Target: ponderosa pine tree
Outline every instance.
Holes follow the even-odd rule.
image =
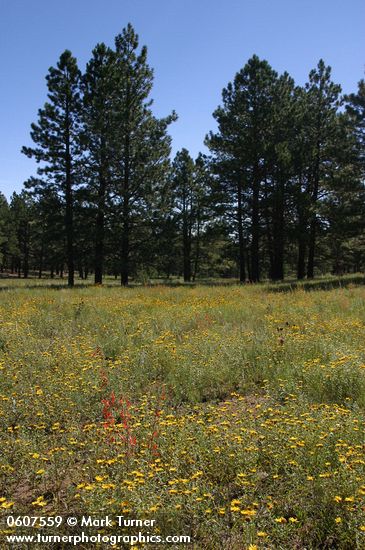
[[[221,181],[223,193],[227,195],[228,201],[235,212],[239,249],[240,281],[245,282],[245,250],[249,238],[249,278],[253,283],[260,280],[260,259],[259,255],[261,230],[260,225],[260,197],[262,186],[266,173],[265,157],[270,137],[270,121],[272,105],[272,98],[277,75],[267,62],[254,55],[240,72],[236,74],[233,84],[229,83],[222,93],[223,104],[212,114],[218,123],[218,133],[209,133],[205,142],[213,154],[215,169]],[[245,239],[244,224],[248,217],[250,221],[249,233]]]
[[[349,269],[357,270],[363,255],[363,248],[365,236],[365,202],[364,167],[362,153],[362,143],[357,122],[350,110],[346,109],[346,112],[338,114],[336,133],[332,136],[332,162],[327,162],[324,180],[324,196],[319,213],[325,220],[326,236],[329,243],[329,254],[333,261],[332,273],[341,274]],[[359,255],[352,247],[357,242]]]
[[[16,260],[18,275],[20,278],[22,272],[24,278],[28,278],[29,274],[30,255],[31,247],[31,226],[34,219],[34,201],[28,192],[23,190],[20,194],[13,192],[10,203],[10,213],[14,231],[16,238]]]
[[[194,187],[194,162],[187,149],[183,148],[182,150],[177,152],[172,165],[172,192],[174,199],[173,204],[173,208],[177,215],[177,221],[181,234],[183,265],[183,277],[185,282],[190,282],[192,274],[192,233],[195,220]]]
[[[266,146],[265,157],[266,170],[263,186],[263,202],[262,213],[267,237],[269,264],[269,276],[273,281],[284,279],[284,259],[285,245],[288,239],[286,229],[290,224],[288,208],[292,192],[293,164],[293,153],[292,148],[295,129],[293,117],[294,111],[294,80],[285,72],[276,81],[273,86],[272,104],[267,122],[269,127],[269,132]]]
[[[346,103],[346,112],[347,112],[354,131],[354,135],[356,139],[356,147],[359,164],[363,175],[365,174],[365,80],[363,79],[358,82],[358,89],[357,93],[353,93],[345,97]]]
[[[25,275],[37,269],[39,277],[46,272],[63,275],[65,263],[69,268],[69,285],[74,283],[74,268],[78,268],[81,279],[94,267],[96,283],[102,282],[103,273],[121,274],[121,284],[128,284],[129,275],[138,275],[140,280],[161,275],[177,275],[183,271],[185,280],[194,280],[198,273],[208,276],[236,276],[238,262],[240,281],[259,281],[261,274],[277,281],[297,268],[297,278],[313,277],[314,267],[339,274],[363,268],[365,264],[364,191],[365,156],[364,145],[365,83],[361,80],[357,92],[346,97],[346,112],[339,112],[339,87],[331,82],[329,69],[321,60],[305,87],[296,87],[287,73],[279,77],[266,61],[253,56],[223,92],[222,105],[214,113],[219,129],[208,136],[206,142],[212,152],[208,163],[201,155],[194,163],[186,150],[179,153],[174,163],[175,181],[170,174],[168,125],[175,115],[159,120],[152,114],[150,96],[154,76],[147,62],[147,49],[138,47],[138,38],[130,24],[116,39],[114,50],[100,43],[94,50],[82,81],[74,58],[66,50],[48,76],[49,100],[39,112],[38,123],[31,126],[34,146],[22,150],[40,163],[39,178],[31,178],[24,184],[36,199],[35,203],[17,194],[9,208],[0,197],[0,268]]]
[[[174,113],[166,118],[158,119],[152,114],[151,107],[152,101],[148,99],[153,85],[153,72],[147,63],[147,49],[144,45],[138,52],[139,39],[130,23],[115,40],[115,55],[113,77],[113,93],[111,126],[113,130],[113,181],[114,207],[118,220],[120,239],[121,285],[128,285],[131,255],[138,243],[138,228],[145,223],[145,215],[155,188],[164,177],[169,167],[169,157],[171,146],[171,139],[167,133],[167,127],[177,117]]]
[[[50,187],[56,190],[64,202],[64,220],[67,248],[68,286],[72,287],[74,283],[74,190],[80,182],[80,168],[79,164],[80,154],[80,113],[81,109],[80,92],[80,73],[76,60],[69,50],[65,50],[60,57],[56,67],[51,67],[46,78],[48,89],[48,99],[43,108],[38,111],[38,124],[32,123],[31,137],[37,147],[23,147],[22,152],[29,157],[34,157],[41,166],[37,172],[43,179],[30,180],[30,182],[36,181],[38,185]],[[32,189],[37,194],[37,186]],[[28,187],[31,188],[31,182]]]
[[[365,254],[365,188],[364,184],[365,172],[365,80],[361,79],[358,84],[358,88],[357,92],[345,96],[346,108],[350,124],[353,130],[354,145],[351,150],[356,157],[356,159],[351,166],[356,167],[358,176],[357,180],[361,189],[360,193],[362,198],[361,203],[362,207],[359,214],[357,210],[356,222],[351,224],[352,230],[352,235],[347,244],[347,249],[353,259],[354,271],[359,271],[364,264]]]
[[[33,237],[32,241],[33,251],[33,255],[36,259],[37,263],[38,277],[41,278],[44,271],[48,271],[52,279],[53,278],[57,267],[65,263],[66,249],[65,251],[64,214],[64,206],[58,193],[53,188],[37,184],[34,180],[30,187],[36,187],[39,191],[34,207]]]
[[[112,126],[113,112],[113,106],[117,99],[117,89],[112,88],[116,81],[114,75],[114,65],[115,55],[113,51],[102,43],[96,46],[92,53],[92,57],[87,66],[82,79],[83,101],[83,142],[86,150],[85,171],[87,182],[89,204],[93,204],[94,216],[94,284],[101,284],[103,278],[105,246],[105,221],[108,198],[111,188],[112,179],[113,145],[113,130]]]
[[[305,279],[306,271],[306,260],[308,248],[308,232],[310,212],[310,199],[307,178],[311,155],[310,137],[306,129],[306,121],[308,106],[306,90],[302,87],[296,86],[294,92],[294,100],[292,117],[293,135],[290,147],[291,152],[293,173],[292,178],[291,207],[290,211],[293,227],[293,234],[296,252],[296,275],[299,280]]]
[[[194,162],[187,149],[183,149],[177,152],[171,166],[171,175],[169,185],[164,194],[169,203],[167,211],[169,215],[166,221],[166,229],[169,234],[169,244],[164,238],[165,246],[172,252],[179,261],[175,261],[175,266],[179,266],[185,282],[194,281],[198,273],[202,249],[202,234],[206,227],[209,207],[209,194],[211,181],[210,172],[206,157],[200,153]],[[173,265],[173,261],[171,257],[168,264]]]
[[[9,210],[9,206],[5,196],[0,192],[0,271],[2,272],[4,268],[4,264],[7,253],[7,245],[9,237],[7,223]]]
[[[307,109],[305,122],[309,145],[310,157],[307,169],[307,191],[310,201],[308,251],[307,278],[314,278],[315,252],[318,224],[317,208],[328,163],[332,161],[334,153],[333,140],[336,134],[338,122],[337,114],[340,103],[340,97],[341,87],[331,81],[331,67],[325,65],[321,58],[316,68],[309,73],[309,81],[306,85],[307,97]]]
[[[194,195],[193,199],[195,215],[194,216],[195,220],[194,229],[194,243],[192,277],[194,282],[199,271],[201,258],[202,246],[202,235],[207,226],[208,220],[212,215],[210,191],[211,187],[211,177],[207,158],[200,152],[195,161],[194,170]]]

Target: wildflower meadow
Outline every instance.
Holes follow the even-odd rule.
[[[19,532],[41,532],[39,525],[31,529],[6,523],[7,516],[123,517],[126,525],[98,525],[93,533],[133,533],[128,517],[154,521],[147,531],[163,538],[180,533],[191,537],[190,543],[164,544],[164,548],[224,549],[243,550],[365,549],[365,452],[364,429],[365,385],[365,286],[343,284],[292,288],[288,285],[193,285],[122,288],[115,286],[81,286],[74,289],[32,282],[0,280],[0,412],[1,434],[0,476],[1,539]],[[88,544],[80,542],[79,548],[130,548],[126,542]],[[31,544],[29,548],[69,548],[52,544]],[[62,523],[57,533],[74,533],[78,531]],[[162,545],[137,542],[135,548],[156,548]]]

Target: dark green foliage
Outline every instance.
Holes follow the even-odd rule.
[[[9,209],[7,201],[5,196],[0,192],[0,268],[2,272],[3,270],[5,257],[8,250],[9,240],[9,236],[8,234],[9,230],[7,222],[9,217]]]
[[[358,91],[347,96],[346,97],[346,109],[354,128],[355,135],[357,139],[357,148],[360,160],[361,161],[363,170],[365,170],[365,82],[363,78],[358,84]]]
[[[58,193],[64,202],[64,221],[67,249],[68,284],[72,287],[74,283],[74,189],[81,183],[80,148],[80,121],[81,105],[79,89],[81,74],[77,66],[77,62],[68,49],[61,55],[56,68],[51,67],[47,76],[48,96],[49,100],[38,113],[38,124],[32,124],[31,136],[36,146],[35,148],[23,147],[23,153],[30,157],[34,157],[36,161],[42,164],[37,173],[44,178],[36,181],[32,180],[28,181],[28,188],[32,188],[35,192],[45,187],[50,187]]]
[[[257,282],[266,277],[276,282],[294,274],[300,279],[331,271],[337,274],[365,269],[364,194],[365,155],[365,82],[361,79],[356,93],[341,98],[341,87],[331,81],[331,69],[321,60],[311,72],[306,86],[298,87],[287,73],[280,75],[265,61],[254,55],[222,91],[222,104],[213,112],[219,128],[205,137],[211,156],[201,155],[194,161],[187,149],[181,149],[170,162],[171,139],[167,132],[169,124],[176,119],[175,113],[159,120],[153,113],[151,95],[154,74],[147,61],[147,47],[139,47],[139,38],[129,24],[116,38],[113,49],[101,43],[96,46],[82,76],[73,57],[67,49],[47,75],[48,101],[38,113],[38,119],[31,132],[35,147],[24,147],[23,152],[39,162],[38,177],[31,177],[24,186],[32,192],[13,196],[10,206],[0,195],[0,268],[27,277],[30,272],[39,276],[68,273],[68,285],[73,286],[75,269],[83,279],[93,272],[95,284],[102,283],[104,274],[112,274],[127,286],[130,277],[143,282],[156,277],[182,276],[187,283],[199,277],[238,277],[241,282]]]
[[[350,123],[340,112],[340,87],[330,80],[331,71],[321,59],[316,69],[310,72],[308,84],[303,88],[295,88],[293,80],[285,73],[279,77],[266,62],[254,56],[222,93],[223,105],[216,110],[214,115],[218,122],[218,133],[208,135],[206,142],[212,153],[212,166],[216,176],[216,196],[221,211],[234,218],[237,240],[241,282],[246,279],[246,265],[250,281],[259,280],[262,267],[272,280],[283,279],[285,262],[293,268],[296,262],[298,278],[313,277],[316,264],[316,249],[319,235],[324,239],[330,235],[336,215],[328,210],[329,205],[339,201],[344,205],[338,192],[340,188],[346,191],[354,216],[359,216],[361,202],[359,198],[363,185],[355,168],[357,149]],[[342,240],[346,240],[346,233],[350,232],[351,218],[345,216],[345,209],[342,214]],[[297,262],[292,260],[296,252]]]
[[[113,98],[112,121],[112,129],[114,156],[113,161],[113,172],[114,176],[113,189],[114,193],[113,208],[118,217],[116,228],[120,235],[120,261],[121,283],[127,286],[134,252],[141,242],[139,231],[144,232],[145,224],[148,220],[156,188],[165,179],[168,168],[171,140],[167,133],[167,127],[176,117],[174,113],[166,118],[157,120],[150,109],[152,101],[147,99],[152,88],[153,73],[147,63],[147,49],[144,45],[138,52],[138,37],[130,24],[115,40],[115,56],[113,70],[113,84],[115,91]]]
[[[218,108],[214,114],[218,124],[218,133],[208,135],[206,142],[213,155],[213,168],[217,175],[217,183],[222,204],[228,204],[233,212],[239,252],[240,281],[244,282],[246,278],[246,265],[250,281],[256,282],[260,279],[261,265],[261,243],[264,231],[262,212],[265,214],[266,233],[270,242],[273,228],[281,236],[282,244],[277,254],[283,256],[282,218],[284,195],[283,185],[287,179],[287,136],[283,137],[279,135],[280,125],[285,119],[285,111],[289,110],[288,104],[292,86],[291,80],[286,76],[279,79],[277,74],[266,61],[261,61],[257,56],[253,56],[222,93],[223,106]],[[268,215],[270,207],[276,216],[271,224]],[[282,264],[276,268],[280,279],[282,275]],[[274,260],[271,261],[271,272],[274,268]]]
[[[93,265],[95,273],[95,284],[102,283],[105,246],[105,221],[108,210],[108,197],[110,193],[113,175],[112,167],[113,157],[113,137],[112,124],[114,91],[113,86],[114,56],[113,52],[103,44],[98,44],[94,50],[92,58],[87,65],[82,81],[83,99],[82,119],[84,124],[82,139],[86,151],[85,160],[85,175],[88,182],[86,200],[89,206],[91,218],[88,228],[93,227],[94,255]]]

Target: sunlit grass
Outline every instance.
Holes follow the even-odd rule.
[[[42,280],[29,290],[24,282],[2,280],[0,287],[11,287],[0,292],[0,420],[2,435],[0,506],[5,514],[105,514],[155,518],[161,534],[190,533],[197,549],[285,548],[365,548],[364,410],[365,402],[365,288],[352,286],[309,292],[280,285],[163,287],[157,286],[122,289],[112,283],[107,287],[47,288]]]

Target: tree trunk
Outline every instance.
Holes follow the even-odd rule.
[[[130,110],[130,98],[129,81],[127,81],[127,106],[126,133],[124,147],[124,168],[123,191],[122,231],[121,252],[121,286],[128,286],[129,282],[129,271],[130,249],[130,206],[129,202],[130,198],[130,135],[129,130]]]
[[[251,282],[252,280],[251,267],[250,254],[248,250],[246,251],[247,265],[248,280]]]
[[[124,203],[123,208],[124,212],[123,217],[124,218],[123,225],[123,230],[121,248],[121,285],[128,286],[129,280],[129,232],[128,211],[128,207]]]
[[[189,237],[189,221],[188,216],[189,216],[186,197],[184,195],[183,202],[183,209],[182,213],[183,217],[183,274],[184,282],[191,282],[191,241]]]
[[[40,279],[42,278],[43,268],[44,250],[44,242],[42,237],[41,248],[40,252],[39,265],[38,278]]]
[[[104,250],[104,228],[105,206],[106,183],[103,172],[103,168],[101,168],[99,174],[98,203],[96,219],[95,248],[95,257],[94,264],[95,268],[94,279],[95,284],[102,284],[103,272]]]
[[[74,238],[73,231],[73,206],[72,183],[71,163],[70,142],[70,124],[69,105],[67,100],[65,118],[66,116],[66,124],[65,147],[66,151],[65,156],[66,165],[65,184],[65,195],[66,209],[65,214],[66,236],[67,259],[68,277],[68,287],[74,287],[74,257],[73,242]]]
[[[273,203],[272,206],[272,220],[270,220],[270,216],[269,205],[270,198],[268,190],[268,183],[265,178],[265,188],[264,186],[265,194],[264,211],[266,231],[267,244],[268,248],[269,264],[269,277],[271,280],[275,280],[275,261],[274,252],[275,232],[274,234],[275,226],[275,208]],[[275,195],[272,200],[274,202]]]
[[[281,181],[275,194],[274,203],[274,231],[273,254],[274,258],[273,267],[273,280],[284,280],[284,185]]]
[[[310,279],[314,277],[314,263],[315,255],[316,233],[316,228],[317,224],[315,216],[311,222],[310,226],[309,235],[308,261],[307,268],[307,278]]]
[[[251,278],[252,282],[258,282],[260,278],[259,263],[259,189],[258,168],[257,165],[254,169],[253,179],[252,198],[252,208],[251,231]]]
[[[307,278],[313,278],[314,276],[315,247],[316,243],[317,223],[316,206],[318,199],[319,188],[320,172],[321,144],[321,132],[322,122],[321,112],[319,110],[317,122],[317,130],[316,153],[313,174],[312,190],[311,203],[312,209],[310,226],[309,239],[308,261],[307,270]]]
[[[200,254],[200,207],[198,202],[197,207],[197,227],[196,242],[195,255],[194,264],[193,281],[195,281],[198,269]]]
[[[305,268],[306,246],[306,237],[301,228],[299,229],[298,242],[298,251],[297,272],[297,276],[298,280],[300,280],[304,279],[305,275]],[[304,227],[303,230],[304,232]]]
[[[28,278],[29,274],[29,232],[30,234],[29,228],[29,224],[28,221],[25,225],[24,244],[24,251],[23,272],[23,276],[24,278]]]
[[[239,251],[239,277],[240,283],[244,283],[246,281],[245,258],[245,247],[243,225],[243,210],[242,191],[242,187],[241,183],[238,183],[237,194],[237,215],[238,229]]]
[[[299,185],[295,199],[296,199],[296,204],[298,220],[297,231],[298,254],[297,261],[297,280],[303,280],[305,276],[305,268],[307,245],[307,213],[308,209],[306,200],[307,194],[303,190],[303,175],[301,167],[299,173],[299,180],[298,185]]]
[[[183,228],[183,272],[184,282],[191,282],[191,261],[190,257],[191,251],[191,245],[189,237],[188,227],[188,223],[186,219],[186,213],[184,217]]]

